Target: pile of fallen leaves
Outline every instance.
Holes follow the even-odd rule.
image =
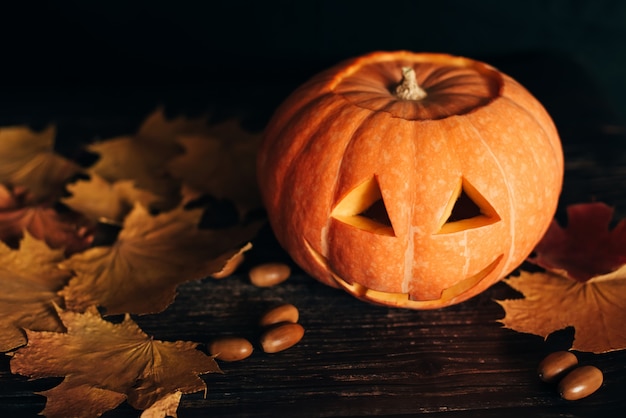
[[[55,127],[36,132],[26,127],[0,127],[0,288],[0,351],[11,355],[11,372],[35,378],[65,377],[61,384],[43,393],[48,398],[43,414],[49,417],[98,416],[126,401],[149,417],[174,416],[182,394],[207,390],[200,374],[220,371],[214,359],[197,349],[197,342],[160,342],[142,332],[129,316],[163,312],[175,300],[177,285],[213,276],[247,250],[260,225],[247,215],[261,206],[254,180],[254,160],[260,136],[244,132],[234,120],[211,126],[204,119],[179,118],[168,120],[160,109],[147,118],[136,134],[87,144],[85,150],[97,157],[86,168],[54,152]],[[126,314],[122,323],[111,323],[101,315]]]
[[[507,314],[501,321],[506,327],[518,331],[547,337],[553,332],[573,326],[575,332],[572,349],[587,352],[600,353],[626,349],[626,247],[626,220],[622,220],[611,228],[614,209],[601,202],[571,205],[567,209],[567,227],[562,227],[554,221],[528,261],[541,268],[540,272],[521,271],[520,276],[511,276],[504,282],[523,294],[524,298],[498,301]]]

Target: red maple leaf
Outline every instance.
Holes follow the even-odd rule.
[[[48,204],[27,205],[22,190],[10,190],[0,183],[0,240],[14,246],[23,236],[25,231],[29,232],[33,237],[44,241],[52,248],[64,248],[67,254],[71,254],[85,250],[91,243],[93,237],[92,228],[79,214],[72,212],[61,214]]]
[[[621,220],[612,230],[610,227],[614,212],[613,208],[600,202],[569,205],[567,209],[568,222],[566,227],[561,226],[554,220],[541,242],[535,247],[535,255],[529,258],[528,261],[555,273],[580,282],[585,282],[592,278],[614,272],[626,264],[626,220]]]

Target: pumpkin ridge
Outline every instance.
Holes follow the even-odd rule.
[[[449,92],[445,94],[447,95],[445,96],[452,96],[469,97],[473,97],[475,98],[480,97],[474,94],[470,93],[454,92]]]
[[[331,103],[327,106],[320,106],[324,109],[330,112],[341,105],[332,100],[334,96],[327,94],[322,94],[299,108],[288,118],[286,123],[270,123],[265,130],[264,137],[273,137],[278,139],[269,143],[264,140],[258,153],[257,168],[257,176],[260,182],[266,182],[273,183],[273,181],[265,177],[263,173],[267,172],[267,167],[272,166],[277,166],[277,160],[284,160],[289,157],[285,151],[285,147],[282,148],[279,156],[273,149],[280,148],[287,131],[293,129],[293,125],[298,124],[304,115],[311,110],[323,104],[325,100]],[[283,183],[291,171],[291,163],[300,153],[306,144],[308,137],[302,134],[297,137],[303,138],[291,153],[292,155],[288,166],[282,173],[278,172],[274,173],[274,178],[277,183]],[[271,204],[272,207],[276,207],[281,198],[276,193]],[[319,127],[315,127],[310,130],[318,133]],[[325,118],[327,114],[323,111],[320,116]],[[293,145],[293,140],[289,145]],[[277,125],[281,128],[276,129]]]
[[[295,165],[294,162],[300,158],[311,145],[315,142],[315,138],[320,135],[321,132],[328,122],[325,124],[317,124],[311,129],[311,133],[308,135],[298,135],[303,139],[299,142],[299,146],[292,156],[288,163],[289,169],[285,171],[285,174],[282,180],[290,178],[290,173],[293,169]],[[275,137],[281,138],[286,135],[285,132],[295,124],[300,124],[299,114],[308,112],[309,108],[314,108],[319,105],[319,102],[329,98],[329,94],[324,94],[301,108],[296,114],[290,118],[290,123],[286,124]],[[335,103],[331,100],[331,106],[324,107],[327,112],[319,114],[319,119],[323,121],[328,121],[328,114],[335,113],[339,113],[343,105],[339,103]],[[280,158],[284,159],[285,155],[281,155]]]
[[[424,99],[420,102],[427,102],[427,105],[422,105],[423,113],[428,112],[430,116],[416,116],[408,117],[405,115],[396,115],[392,108],[398,103],[407,102],[407,101],[398,100],[391,97],[387,99],[383,97],[357,101],[350,100],[345,93],[335,93],[339,96],[352,105],[367,110],[375,112],[386,112],[395,118],[418,122],[435,121],[457,116],[464,116],[475,112],[488,105],[498,98],[487,99],[479,105],[472,105],[461,111],[457,111],[453,112],[447,111],[437,115],[432,115],[439,112],[433,112],[432,109],[440,109],[445,108],[445,104],[439,104],[434,100]],[[384,107],[388,109],[374,109],[363,104],[369,101],[376,101],[378,100],[387,100],[389,103]],[[417,109],[419,102],[411,104]],[[477,97],[479,96],[469,94],[465,97]],[[445,95],[451,95],[449,92]],[[430,107],[431,111],[427,111]]]
[[[506,187],[510,210],[509,208],[509,228],[511,239],[511,245],[508,252],[506,264],[503,266],[502,270],[508,271],[509,270],[512,257],[515,252],[515,230],[516,212],[511,208],[515,208],[516,199],[508,178],[505,171],[500,162],[478,128],[474,125],[474,121],[467,117],[467,122],[471,128],[475,131],[476,135],[491,157],[500,171],[503,181]]]
[[[532,121],[537,124],[544,136],[544,140],[547,142],[550,149],[553,153],[552,158],[549,160],[554,163],[557,159],[556,152],[554,149],[554,144],[550,141],[550,137],[547,132],[545,127],[535,115],[527,109],[524,109],[520,104],[509,98],[508,102],[513,104],[516,107],[520,109],[529,116]],[[533,154],[534,157],[533,160],[538,161],[539,160],[537,151],[536,147],[529,147],[528,152]],[[548,226],[546,226],[542,232],[537,237],[537,241],[542,237],[547,230]]]
[[[431,107],[438,108],[439,108],[441,113],[445,113],[445,105],[440,103],[439,103],[436,102],[431,104]],[[456,115],[458,118],[458,115],[452,114],[448,112],[446,117],[445,118],[455,117]],[[432,118],[431,120],[433,120]]]
[[[422,77],[422,84],[430,88],[436,85],[441,82],[446,80],[445,74],[449,71],[443,68],[439,68],[434,66],[428,66],[431,67],[424,70],[423,67],[420,71],[421,74],[427,73]]]
[[[436,111],[445,116],[438,118],[433,118],[428,120],[438,120],[450,118],[455,117],[462,117],[471,114],[480,110],[480,107],[476,107],[470,110],[466,113],[460,115],[456,113],[446,112],[447,102],[438,97],[436,93],[432,95],[434,96],[431,101],[428,103],[428,107],[435,109],[440,109]],[[464,100],[467,101],[475,100],[477,96],[473,94],[451,93],[446,93],[445,98],[449,101],[455,100],[459,102]],[[492,102],[484,104],[487,106],[491,104]]]
[[[555,155],[556,159],[559,163],[559,171],[563,172],[564,165],[562,149],[562,144],[559,137],[559,133],[553,120],[547,110],[542,103],[536,100],[532,101],[532,96],[528,90],[522,85],[511,77],[503,76],[504,82],[506,97],[518,106],[525,109],[527,113],[531,113],[537,121],[538,125],[542,127],[546,134],[546,137],[555,151]]]
[[[476,86],[483,87],[485,86],[477,81],[461,81],[466,78],[472,79],[476,78],[468,74],[460,74],[450,77],[439,80],[432,84],[425,85],[425,88],[433,90],[440,90],[453,88],[457,87],[461,87]],[[489,95],[475,96],[481,98],[485,100],[487,105],[491,101],[497,99],[499,96],[499,92],[489,92]],[[452,93],[446,92],[447,95]]]
[[[389,112],[384,110],[374,111],[364,109],[369,115],[361,121],[358,127],[351,135],[344,148],[335,178],[338,179],[332,185],[332,209],[357,187],[367,180],[374,176],[378,182],[383,200],[387,204],[393,201],[385,190],[384,180],[376,172],[384,169],[386,165],[380,160],[372,161],[367,167],[365,176],[359,171],[353,170],[352,161],[360,155],[366,154],[371,155],[381,155],[389,145],[384,139],[394,137],[404,137],[394,124],[387,123],[390,117]],[[325,240],[331,249],[323,255],[327,260],[329,266],[334,270],[341,270],[340,264],[345,264],[344,260],[337,255],[333,248],[337,249],[337,244],[333,242],[337,233],[337,221],[343,224],[347,224],[340,219],[328,216],[324,231],[326,235]],[[397,211],[387,205],[388,215],[392,224],[391,228],[392,234],[377,234],[381,237],[396,241],[401,247],[397,253],[398,257],[403,253],[406,245],[399,234],[397,223]],[[376,141],[371,141],[370,134],[373,128],[378,130],[378,137]],[[346,280],[351,282],[360,278],[345,275]],[[375,251],[377,247],[376,241],[367,242]],[[398,265],[398,270],[402,269],[403,265]],[[404,236],[407,231],[402,231]]]
[[[285,134],[285,132],[291,128],[294,123],[298,123],[302,119],[302,115],[307,113],[311,108],[315,109],[320,107],[326,111],[319,114],[320,119],[325,118],[327,114],[334,111],[332,96],[327,93],[316,97],[315,99],[308,102],[293,112],[287,120],[289,122],[283,124],[274,136],[281,139]],[[321,103],[326,100],[330,102],[331,106],[321,106]],[[272,127],[273,126],[267,126],[265,135],[268,136]],[[301,142],[303,148],[307,141],[304,138]],[[316,134],[319,129],[314,128]],[[337,104],[335,106],[339,107],[341,105]]]
[[[405,219],[408,236],[407,244],[405,248],[404,263],[404,275],[401,286],[402,292],[408,294],[411,280],[413,280],[413,272],[415,260],[414,254],[415,248],[415,228],[411,224],[410,219],[412,219],[415,206],[415,192],[410,195],[409,207],[411,208],[408,215]],[[416,157],[412,158],[413,168],[416,173],[417,169],[417,160],[418,148],[416,139],[409,142],[411,148],[409,152]],[[420,124],[414,123],[409,124],[411,130],[410,135],[411,138],[415,138],[419,137],[417,128]]]
[[[321,91],[315,94],[311,94],[312,98],[307,100],[302,103],[302,100],[289,99],[288,102],[282,104],[278,110],[288,109],[279,114],[281,114],[281,118],[274,120],[270,120],[264,131],[264,137],[272,136],[279,138],[283,136],[285,131],[289,129],[294,120],[298,121],[302,119],[302,115],[307,113],[311,108],[316,109],[326,109],[326,106],[322,105],[324,100],[329,101],[332,106],[333,102],[333,96],[327,92]],[[326,113],[319,112],[324,115]],[[274,142],[272,145],[276,146]]]
[[[356,106],[368,111],[373,112],[384,112],[391,113],[389,109],[388,109],[390,105],[395,104],[395,100],[391,97],[387,97],[381,96],[371,97],[364,99],[352,99],[349,97],[345,97],[343,94],[339,95],[351,105]],[[379,102],[384,103],[384,105],[376,108],[373,104]],[[351,96],[349,93],[347,96]]]
[[[330,208],[329,212],[326,217],[326,223],[320,232],[320,243],[322,250],[322,255],[328,259],[328,233],[332,220],[331,214],[338,201],[337,195],[338,191],[338,184],[334,183],[329,195],[333,197],[333,203]],[[362,129],[362,125],[377,114],[374,112],[366,112],[362,108],[358,113],[363,114],[364,117],[357,123],[354,124],[355,129],[349,134],[349,139],[346,140],[341,157],[337,164],[336,174],[334,174],[334,178],[338,178],[342,170],[345,152],[354,140],[356,135]],[[310,144],[315,141],[315,137],[311,136],[308,143]],[[292,167],[298,167],[295,158],[292,163]],[[350,103],[346,103],[341,107],[350,106]]]
[[[335,178],[341,178],[341,173],[345,167],[343,165],[346,152],[353,144],[353,143],[357,138],[360,133],[368,129],[366,126],[367,122],[376,117],[382,112],[388,113],[384,108],[378,111],[374,111],[365,108],[361,108],[369,113],[359,123],[355,130],[350,135],[350,139],[346,141],[345,147],[337,166],[337,172]],[[333,197],[333,206],[331,209],[331,214],[337,204],[343,200],[350,191],[343,196],[339,196],[338,191],[339,187],[338,182],[334,182],[331,194]],[[329,226],[331,221],[330,220],[331,217],[329,213],[329,217],[327,226]],[[346,100],[348,105],[354,105],[354,104]],[[373,177],[377,177],[375,173]],[[354,188],[349,189],[353,190]]]
[[[545,138],[549,144],[555,158],[557,161],[559,158],[560,152],[555,149],[555,144],[550,140],[550,136],[544,124],[538,119],[534,113],[527,109],[522,106],[510,97],[505,95],[501,96],[511,104],[519,109],[525,113],[534,121],[544,134]]]
[[[326,112],[320,112],[318,117],[321,118],[322,123],[313,124],[307,123],[306,118],[303,119],[298,112],[297,117],[292,117],[286,125],[297,128],[299,125],[312,126],[308,135],[302,135],[300,130],[296,129],[298,142],[297,150],[295,150],[288,161],[285,158],[284,152],[273,152],[275,161],[270,161],[271,164],[277,165],[277,161],[281,161],[285,168],[279,177],[275,179],[276,187],[281,192],[274,194],[272,204],[280,214],[280,215],[271,227],[281,230],[287,226],[280,224],[281,219],[289,218],[290,215],[285,207],[280,207],[280,202],[290,197],[285,196],[286,190],[292,190],[299,186],[294,183],[296,176],[294,174],[303,158],[309,154],[307,151],[317,142],[317,138],[324,135],[325,130],[332,122],[331,115],[336,115],[346,111],[346,106],[341,102],[334,101],[332,94],[322,94],[322,96],[317,97],[307,106],[303,106],[301,111],[305,114],[320,103],[324,103],[324,99],[331,99],[331,105],[325,107]],[[283,138],[291,132],[285,128],[277,138]],[[283,246],[288,245],[289,238],[281,237],[279,240]],[[327,245],[324,241],[321,245]]]

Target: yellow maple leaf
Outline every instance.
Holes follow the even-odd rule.
[[[159,205],[160,197],[148,191],[135,187],[133,180],[120,180],[109,182],[94,172],[89,175],[89,179],[76,181],[66,187],[71,196],[61,200],[64,204],[94,221],[104,219],[121,223],[137,202],[148,208],[166,206],[166,204]]]
[[[626,348],[626,297],[626,266],[606,275],[597,276],[584,282],[573,280],[553,273],[531,273],[522,271],[520,276],[507,278],[504,282],[523,294],[525,298],[496,301],[504,308],[505,317],[499,321],[506,327],[521,332],[534,334],[547,338],[552,332],[569,327],[575,327],[575,337],[572,348],[581,351],[600,353]]]
[[[62,331],[63,327],[54,310],[53,303],[59,304],[63,301],[57,293],[69,280],[70,272],[58,268],[58,263],[64,259],[63,251],[50,249],[45,243],[34,238],[26,232],[18,249],[11,249],[4,244],[0,242],[0,295],[0,353],[12,350],[26,343],[26,339],[22,327],[42,331]]]
[[[98,155],[100,159],[89,169],[103,178],[112,183],[119,180],[133,180],[138,188],[144,189],[162,197],[167,204],[159,209],[169,209],[177,205],[180,199],[180,183],[166,171],[166,163],[171,159],[183,151],[177,140],[177,136],[185,134],[192,134],[204,128],[206,122],[202,119],[189,119],[181,117],[171,120],[167,119],[162,109],[158,109],[145,120],[135,135],[123,136],[93,143],[86,147],[89,151]]]
[[[242,212],[261,207],[261,200],[256,181],[256,156],[261,139],[261,135],[244,131],[237,120],[232,119],[211,127],[205,132],[193,135],[180,135],[179,141],[186,152],[171,160],[168,164],[168,169],[174,177],[178,178],[182,181],[186,196],[196,197],[203,194],[209,194],[219,199],[228,199],[234,202]]]
[[[47,402],[42,414],[48,417],[68,417],[91,418],[113,409],[125,400],[136,409],[145,410],[161,400],[164,404],[171,404],[173,395],[206,391],[206,385],[198,375],[220,371],[214,359],[197,350],[197,343],[180,341],[172,342],[159,341],[144,333],[127,314],[121,323],[115,324],[103,320],[94,307],[90,307],[83,313],[59,310],[58,314],[67,329],[67,333],[27,331],[28,344],[13,353],[10,361],[11,371],[32,378],[65,377],[58,386],[40,393],[47,397]]]
[[[80,167],[54,152],[54,141],[57,130],[52,126],[40,132],[35,132],[24,126],[0,127],[0,183],[13,187],[25,190],[28,196],[28,203],[35,203],[43,201],[53,200],[61,193],[64,182],[80,171]]]
[[[158,400],[148,408],[143,411],[140,418],[156,418],[177,417],[177,410],[182,396],[182,392],[176,391]]]
[[[110,246],[95,247],[72,256],[60,266],[71,271],[75,275],[61,292],[65,299],[67,309],[82,310],[91,305],[104,306],[107,314],[128,313],[143,314],[160,312],[174,300],[177,285],[185,282],[205,278],[221,270],[229,259],[251,247],[248,242],[257,231],[258,225],[238,226],[216,230],[199,229],[198,225],[202,214],[202,210],[186,210],[180,206],[171,211],[153,215],[138,203],[126,218],[116,241]]]

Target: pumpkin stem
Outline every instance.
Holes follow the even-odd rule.
[[[414,69],[410,67],[402,67],[402,75],[403,77],[400,84],[396,88],[395,93],[397,97],[403,100],[419,100],[424,99],[427,95],[426,91],[424,90],[418,85]]]

